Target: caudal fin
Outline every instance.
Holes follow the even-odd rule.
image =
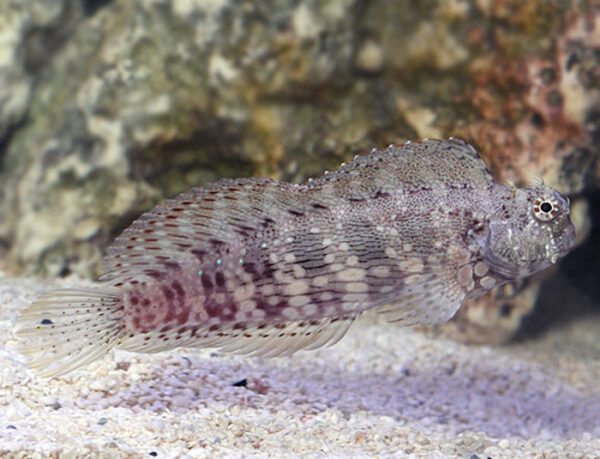
[[[87,288],[56,290],[45,293],[24,311],[18,320],[17,334],[21,340],[19,347],[22,354],[26,357],[28,366],[37,370],[38,374],[47,377],[61,375],[101,358],[120,341],[124,325],[119,290],[110,287],[100,286],[96,288]]]

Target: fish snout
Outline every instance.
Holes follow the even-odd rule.
[[[561,257],[566,255],[573,247],[575,243],[576,239],[576,229],[573,223],[569,221],[563,232],[562,236],[559,241],[558,247],[560,252]]]

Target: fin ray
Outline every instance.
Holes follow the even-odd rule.
[[[28,366],[36,370],[42,376],[59,376],[102,357],[119,341],[122,333],[122,313],[119,301],[120,293],[116,289],[100,286],[87,289],[56,290],[47,292],[27,308],[18,319],[17,334],[21,339],[20,352],[25,356]]]
[[[457,283],[454,276],[448,273],[449,269],[442,268],[439,273],[418,275],[412,275],[410,288],[393,301],[376,308],[376,312],[384,315],[388,322],[402,323],[404,325],[429,325],[449,320],[456,312],[466,297],[466,292]]]
[[[216,248],[222,245],[243,244],[246,237],[254,237],[288,216],[292,210],[300,214],[308,211],[313,203],[320,202],[316,196],[308,197],[297,192],[297,188],[289,184],[265,178],[227,179],[182,193],[175,198],[163,202],[133,222],[111,245],[104,260],[103,273],[99,280],[124,282],[155,269],[164,270],[166,266],[203,262],[203,253],[214,253]]]
[[[127,340],[118,347],[122,350],[147,353],[159,352],[176,347],[203,348],[214,348],[222,352],[269,358],[290,355],[300,350],[313,350],[335,344],[344,336],[358,315],[354,315],[341,318],[324,318],[319,320],[290,322],[286,323],[284,328],[270,327],[249,327],[245,329],[228,329],[209,332],[208,330],[197,332],[194,336],[182,337],[178,340],[171,339],[166,342],[157,339],[157,333],[150,333],[134,337]],[[172,333],[178,333],[175,329]]]

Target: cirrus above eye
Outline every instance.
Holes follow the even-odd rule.
[[[549,221],[555,218],[558,214],[558,204],[555,200],[537,198],[534,202],[533,213],[536,218],[541,221]]]

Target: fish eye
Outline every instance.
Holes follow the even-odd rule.
[[[559,206],[556,200],[544,198],[539,198],[534,201],[533,212],[534,216],[539,220],[545,222],[553,220],[558,215],[559,211],[558,212]]]

